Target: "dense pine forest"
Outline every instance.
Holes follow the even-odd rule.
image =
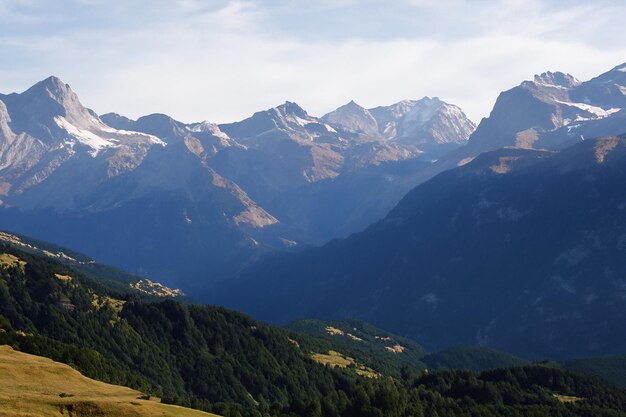
[[[25,352],[45,356],[71,365],[88,376],[108,382],[137,388],[148,394],[162,397],[163,401],[214,412],[226,416],[338,416],[615,416],[626,415],[626,392],[594,377],[582,376],[551,366],[533,365],[479,372],[455,370],[426,372],[418,358],[426,353],[414,342],[401,340],[412,352],[411,360],[395,361],[375,351],[358,350],[323,337],[297,331],[312,324],[304,322],[286,329],[260,323],[242,314],[217,307],[188,305],[172,300],[155,301],[130,292],[124,293],[112,289],[88,274],[51,259],[22,251],[10,246],[1,246],[0,251],[0,342]],[[333,349],[355,356],[356,362],[342,368],[322,365],[311,358],[312,352],[327,352]],[[367,377],[354,371],[359,363],[365,365],[373,372]],[[377,329],[353,323],[363,328],[358,337],[366,337]]]

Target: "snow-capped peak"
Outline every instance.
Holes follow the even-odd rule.
[[[403,122],[405,124],[410,124],[414,126],[420,126],[432,119],[435,114],[446,104],[437,97],[429,98],[431,97],[425,97],[414,103],[414,104],[409,112],[405,116]]]
[[[211,134],[216,137],[227,140],[231,139],[227,134],[222,131],[217,124],[206,121],[202,121],[202,122],[190,125],[188,126],[189,131],[194,132],[206,132]]]
[[[616,70],[622,72],[626,72],[626,63],[625,63],[620,66],[616,67]]]
[[[279,124],[285,124],[292,127],[295,125],[302,127],[304,127],[311,123],[315,123],[316,119],[308,115],[306,111],[294,102],[286,101],[285,103],[269,110],[269,111],[274,113],[274,117],[280,120]]]

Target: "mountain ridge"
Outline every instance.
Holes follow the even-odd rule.
[[[620,250],[622,204],[615,185],[623,179],[623,162],[626,157],[626,137],[585,141],[559,152],[519,149],[504,149],[483,154],[466,165],[439,175],[412,190],[385,218],[362,232],[301,253],[268,258],[223,285],[223,291],[214,294],[227,305],[266,320],[282,322],[304,317],[335,319],[350,317],[362,319],[401,335],[422,341],[428,349],[441,349],[451,345],[478,344],[530,358],[584,356],[621,353],[626,347],[622,342],[626,339],[609,324],[619,322],[621,299],[619,272],[624,266],[616,252]],[[258,285],[275,289],[270,293],[259,291]]]

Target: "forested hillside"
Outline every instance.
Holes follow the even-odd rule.
[[[423,375],[414,367],[404,365],[394,377],[376,370],[362,374],[357,361],[343,367],[316,363],[311,351],[291,337],[293,331],[262,324],[238,313],[211,306],[189,306],[170,300],[156,302],[110,290],[67,265],[3,245],[0,253],[0,342],[25,352],[45,356],[73,366],[88,376],[104,381],[128,386],[161,397],[165,401],[230,416],[455,416],[465,412],[469,415],[543,415],[548,416],[625,415],[626,394],[596,379],[579,376],[553,368],[539,366],[480,373],[453,371]]]

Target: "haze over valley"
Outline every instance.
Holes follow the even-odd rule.
[[[626,7],[618,2],[493,1],[305,2],[242,0],[147,2],[0,0],[0,140],[0,416],[443,417],[470,416],[626,416],[626,54],[622,20]]]

